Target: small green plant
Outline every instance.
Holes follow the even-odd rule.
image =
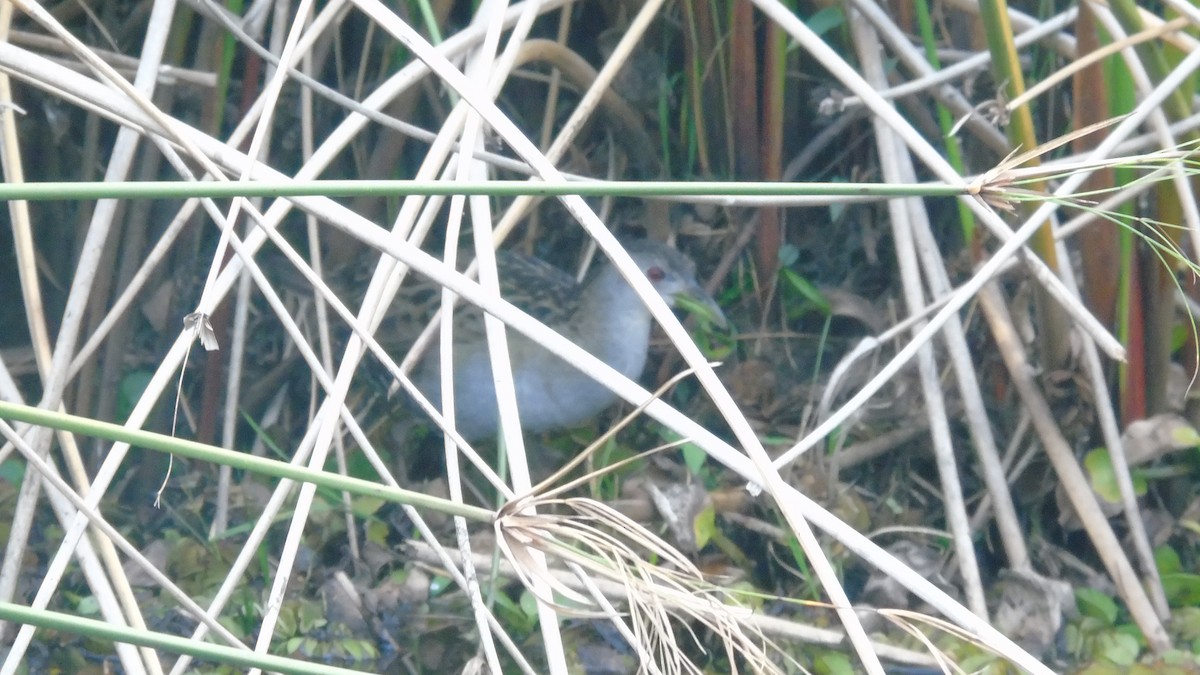
[[[1069,653],[1077,660],[1087,662],[1099,661],[1126,666],[1133,664],[1141,652],[1145,641],[1138,630],[1121,610],[1114,599],[1094,589],[1081,588],[1076,591],[1077,606],[1080,613],[1079,619],[1069,624],[1066,629],[1066,638]]]

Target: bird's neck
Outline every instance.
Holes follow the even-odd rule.
[[[587,282],[582,290],[577,312],[574,318],[580,343],[585,349],[630,378],[637,379],[641,374],[645,364],[652,321],[652,317],[639,296],[614,267],[608,265]]]

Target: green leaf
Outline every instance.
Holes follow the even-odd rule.
[[[141,396],[153,376],[152,371],[140,370],[124,376],[119,382],[116,414],[118,419],[123,420],[127,419],[134,406]]]
[[[1185,424],[1181,424],[1172,428],[1172,440],[1179,446],[1200,446],[1200,433],[1193,427]]]
[[[714,505],[710,502],[704,509],[699,512],[693,521],[693,531],[697,550],[703,549],[710,540],[716,530],[715,513]]]
[[[779,248],[778,255],[779,263],[782,268],[786,268],[792,266],[799,258],[799,248],[792,244],[784,244]]]
[[[14,459],[11,459],[4,462],[0,463],[0,481],[8,482],[14,485],[19,485],[23,480],[25,464]]]
[[[359,495],[354,497],[351,502],[351,509],[354,515],[360,517],[366,517],[374,514],[387,502],[380,498],[373,496],[363,496]]]
[[[812,31],[818,35],[822,35],[845,24],[845,16],[839,6],[830,6],[811,15],[805,23]]]
[[[688,314],[697,317],[702,329],[707,331],[717,324],[717,316],[711,307],[703,302],[682,294],[675,297],[676,304]]]
[[[1121,500],[1120,493],[1110,455],[1106,448],[1098,448],[1088,452],[1084,459],[1084,465],[1088,472],[1093,490],[1103,499],[1112,504],[1119,504]],[[1145,479],[1135,474],[1131,476],[1135,494],[1140,495],[1145,494],[1147,487]]]
[[[1173,548],[1169,546],[1160,546],[1154,550],[1154,556],[1156,567],[1160,575],[1183,572],[1183,565],[1180,557],[1177,551]]]
[[[538,616],[538,607],[536,597],[527,590],[522,592],[520,599],[520,607],[528,619],[532,620],[536,620]]]
[[[1140,647],[1136,638],[1128,634],[1116,632],[1106,632],[1097,637],[1097,654],[1110,661],[1122,666],[1129,666],[1135,662],[1140,651]]]
[[[1077,588],[1075,594],[1078,610],[1082,616],[1093,617],[1102,621],[1107,625],[1111,626],[1116,623],[1119,608],[1113,599],[1099,591],[1091,588]]]
[[[95,616],[99,614],[99,604],[94,596],[89,595],[80,599],[75,607],[75,611],[79,614],[85,616]]]
[[[309,633],[320,627],[324,626],[327,622],[325,615],[326,610],[322,603],[318,601],[308,601],[301,604],[297,612],[298,616],[299,628],[302,633]]]
[[[429,593],[431,598],[439,596],[445,590],[454,586],[450,577],[442,575],[434,577],[430,583]]]
[[[358,662],[377,658],[378,652],[375,648],[369,641],[349,639],[342,642],[341,646],[352,660]]]
[[[806,300],[822,314],[829,315],[831,311],[831,307],[828,301],[816,286],[794,271],[788,268],[781,268],[779,273],[787,288],[791,288],[800,296]]]
[[[1193,607],[1200,603],[1200,575],[1194,574],[1176,573],[1162,575],[1161,579],[1164,591],[1171,607]]]
[[[390,528],[387,523],[377,519],[373,519],[366,522],[365,531],[367,540],[382,545],[386,544]]]
[[[854,667],[847,654],[840,652],[824,652],[815,659],[813,664],[815,672],[824,675],[850,675],[856,672]]]
[[[686,443],[681,446],[682,456],[689,471],[692,475],[701,476],[706,464],[708,456],[706,452],[694,443]]]

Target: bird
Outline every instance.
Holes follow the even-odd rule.
[[[581,282],[544,260],[502,250],[497,255],[501,296],[623,374],[636,381],[642,374],[647,360],[653,317],[643,301],[612,264],[602,264]],[[524,432],[539,433],[578,426],[598,415],[618,400],[615,393],[519,332],[506,331],[520,421]],[[496,436],[499,426],[499,412],[481,310],[465,307],[456,312],[453,331],[454,394],[457,432],[470,441]],[[680,307],[679,298],[688,297],[720,328],[727,324],[721,308],[696,280],[694,262],[681,252],[665,244],[648,240],[624,241],[626,250],[669,307]],[[441,381],[439,352],[432,347],[413,369],[412,384],[436,406],[440,406]]]

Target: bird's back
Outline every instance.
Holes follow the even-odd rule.
[[[579,308],[580,286],[573,277],[562,270],[540,259],[505,251],[497,253],[497,261],[500,280],[501,296],[535,318],[549,325],[562,324]]]
[[[502,297],[626,376],[636,378],[643,372],[652,320],[646,306],[616,269],[603,265],[581,284],[561,269],[541,260],[510,252],[496,252]],[[543,431],[575,425],[595,416],[614,401],[617,395],[529,338],[513,330],[508,331],[508,348],[522,423],[527,431]],[[494,435],[498,422],[495,386],[481,310],[461,301],[454,312],[454,387],[459,431],[469,439]],[[692,260],[662,243],[632,242],[626,248],[669,305],[679,292],[705,295],[695,282]],[[414,285],[399,295],[378,335],[387,339],[390,353],[402,356],[441,303],[440,288],[435,285]],[[437,406],[441,394],[440,358],[436,342],[427,352],[412,374],[414,384]]]

